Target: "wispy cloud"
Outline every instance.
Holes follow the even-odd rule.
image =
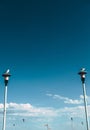
[[[74,105],[78,104],[76,105],[83,104],[83,95],[80,95],[79,99],[73,99],[59,95],[55,94],[45,94],[48,96],[53,98],[54,99],[61,100],[66,104],[76,104]],[[90,99],[88,96],[86,97],[89,99]]]
[[[59,117],[62,116],[67,116],[71,117],[69,116],[81,117],[85,114],[84,111],[84,106],[82,105],[83,103],[83,95],[80,95],[79,99],[75,99],[75,100],[70,98],[55,94],[52,94],[48,93],[47,96],[51,97],[53,99],[57,100],[61,100],[66,104],[74,104],[74,106],[72,107],[55,108],[53,107],[37,107],[29,103],[23,104],[24,103],[19,103],[21,104],[10,102],[12,103],[7,103],[6,108],[7,106],[7,114],[13,116],[22,116],[29,117],[48,118],[52,118],[52,119],[59,116]],[[3,107],[4,107],[2,103],[0,105],[0,113],[1,113],[0,115],[2,115]],[[88,105],[88,111],[90,114],[90,105]],[[87,97],[88,101],[90,101],[90,97],[88,95]]]
[[[41,116],[39,117],[44,116],[44,117],[47,116],[56,116],[56,113],[54,112],[54,108],[44,107],[36,107],[28,103],[26,104],[21,104],[13,103],[9,103],[5,106],[7,106],[7,113],[12,115],[25,116],[34,116],[32,117],[36,116],[35,117]],[[0,109],[1,107],[0,111],[1,110],[3,109],[3,104],[0,104]]]
[[[28,103],[26,104],[9,103],[8,103],[7,106],[7,113],[8,115],[19,116],[25,116],[30,117],[28,116],[33,117],[50,117],[54,118],[55,117],[62,116],[66,115],[64,116],[69,116],[69,117],[71,116],[80,117],[84,115],[84,106],[69,107],[59,108],[55,108],[49,107],[51,108],[47,107],[36,107]],[[3,104],[0,104],[0,110],[2,113],[3,105]],[[90,114],[90,106],[88,106],[88,110]]]
[[[52,119],[56,117],[66,116],[81,117],[85,114],[84,111],[84,106],[82,105],[83,101],[83,95],[80,95],[79,100],[74,100],[67,97],[62,96],[55,94],[54,95],[49,93],[49,94],[46,95],[52,98],[52,99],[56,99],[61,100],[66,104],[76,104],[76,107],[75,105],[72,107],[55,108],[51,107],[37,107],[29,103],[23,104],[24,103],[19,103],[21,104],[10,102],[12,103],[7,103],[7,114],[13,116],[19,116],[32,117],[36,117],[40,118],[40,117],[44,119],[45,118],[52,118]],[[2,115],[3,108],[3,104],[1,102],[0,107],[0,113],[1,113],[0,115]],[[88,104],[88,113],[90,113],[90,107]],[[87,95],[87,99],[90,99],[89,95],[88,97]]]

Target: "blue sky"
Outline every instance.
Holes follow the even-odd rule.
[[[4,91],[4,84],[2,74],[5,70],[9,68],[12,75],[9,82],[8,87],[8,95],[7,114],[7,118],[6,129],[8,130],[12,129],[13,130],[30,130],[28,129],[37,130],[46,130],[45,124],[48,124],[49,129],[56,130],[62,129],[63,130],[69,130],[73,128],[78,130],[82,129],[86,129],[85,122],[85,118],[83,104],[82,88],[80,78],[78,74],[77,74],[81,68],[81,67],[85,67],[88,73],[86,77],[86,83],[88,106],[88,111],[90,114],[90,89],[89,87],[90,83],[89,79],[90,75],[90,64],[89,60],[90,54],[89,48],[90,48],[90,12],[90,1],[72,0],[67,1],[65,0],[62,1],[58,0],[43,0],[23,1],[17,0],[15,1],[4,1],[0,2],[0,61],[1,59],[0,66],[1,77],[0,80],[0,128],[2,128],[2,118]],[[23,117],[26,121],[22,122]],[[71,117],[73,117],[73,121],[71,121]],[[83,126],[82,122],[83,120]]]

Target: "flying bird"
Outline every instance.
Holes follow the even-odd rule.
[[[82,120],[81,124],[83,125],[84,124]]]
[[[15,124],[12,125],[15,126]]]
[[[11,72],[10,71],[9,68],[6,72],[7,73]]]
[[[25,119],[23,117],[22,121],[25,122]]]
[[[71,116],[71,121],[73,121],[73,118]]]

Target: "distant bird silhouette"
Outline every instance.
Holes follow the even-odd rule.
[[[12,125],[15,126],[15,124]]]
[[[83,125],[84,124],[82,120],[81,124]]]
[[[71,121],[73,121],[73,118],[71,116]]]
[[[22,121],[25,122],[25,119],[23,117]]]

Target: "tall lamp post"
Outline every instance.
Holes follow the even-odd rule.
[[[82,86],[83,90],[84,102],[85,112],[86,120],[86,124],[87,130],[89,130],[89,124],[88,117],[87,106],[86,95],[85,82],[85,76],[87,73],[85,70],[85,68],[82,68],[78,74],[81,76]]]
[[[4,94],[4,104],[3,117],[3,125],[2,130],[5,130],[6,124],[6,110],[7,96],[7,87],[9,78],[11,75],[9,73],[9,69],[2,75],[4,78],[5,87]]]

